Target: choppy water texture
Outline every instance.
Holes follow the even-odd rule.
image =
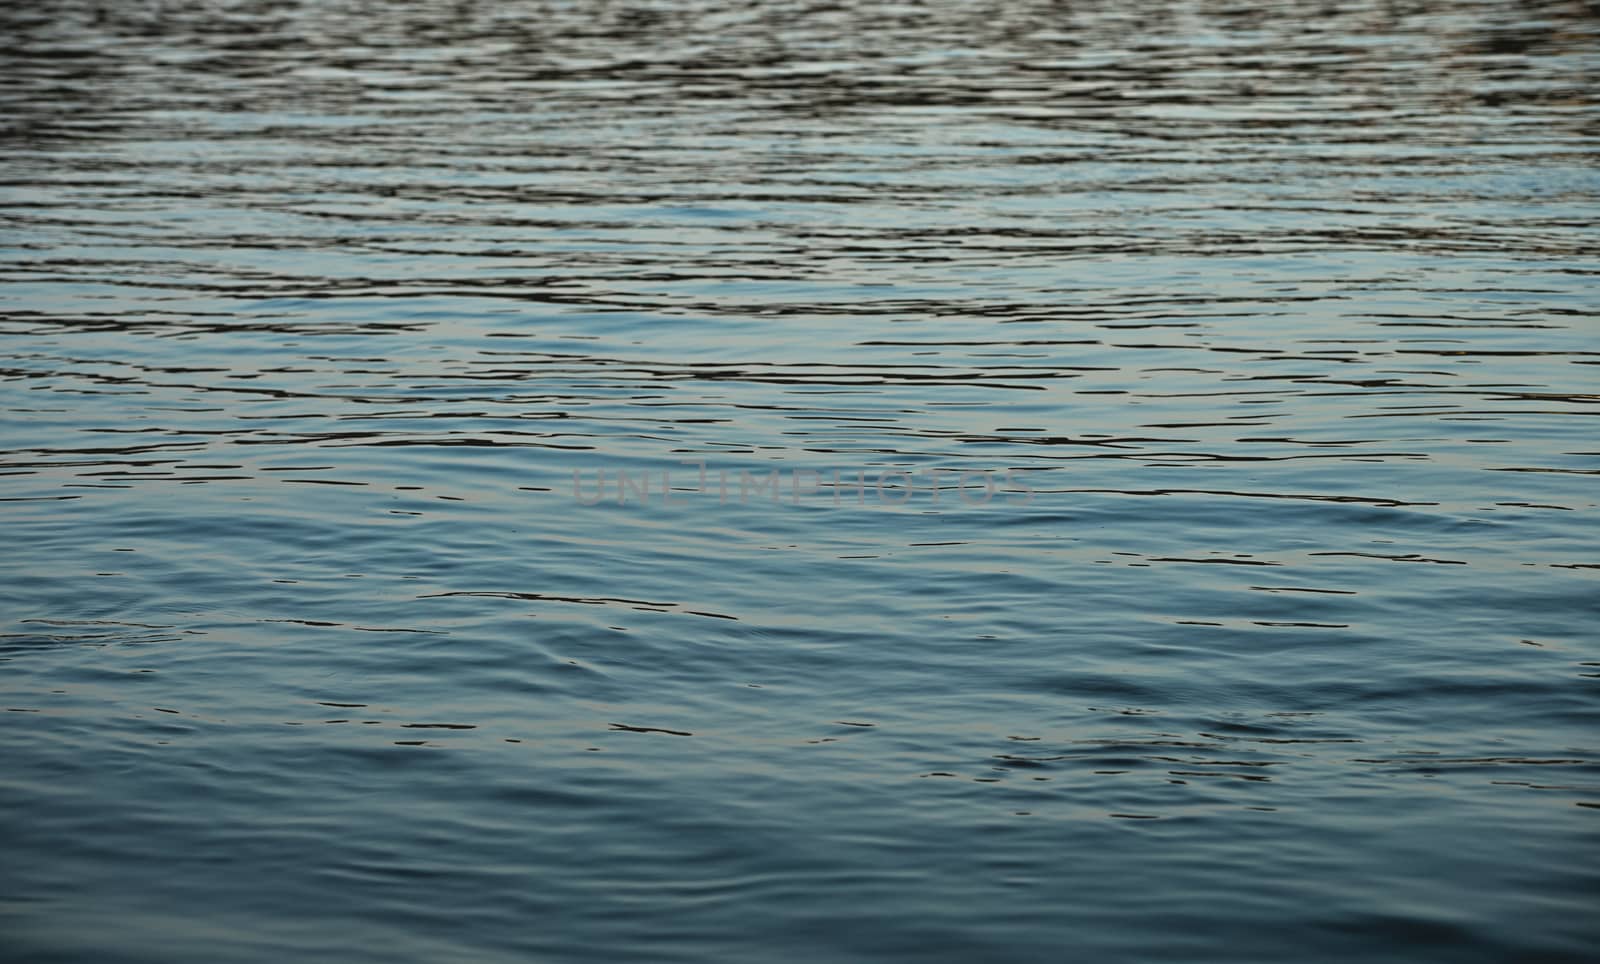
[[[8,4],[0,18],[3,582],[0,586],[0,958],[31,962],[1009,961],[1583,960],[1595,950],[1600,814],[1597,479],[1600,10],[1577,2],[753,3],[227,2]]]

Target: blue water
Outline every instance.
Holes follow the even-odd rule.
[[[47,2],[0,11],[0,710],[0,960],[26,962],[504,962],[1585,961],[1600,939],[1600,689],[1599,289],[1600,17],[1583,3],[961,3],[473,2]]]

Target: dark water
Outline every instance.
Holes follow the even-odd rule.
[[[33,962],[1584,960],[1594,953],[1600,877],[1599,527],[1600,301],[1600,9],[1568,2],[815,3],[137,2],[8,4],[0,17],[1,497],[0,959]]]

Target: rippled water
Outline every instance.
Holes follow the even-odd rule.
[[[1594,951],[1600,807],[1597,479],[1600,9],[1569,2],[816,3],[191,2],[10,4],[1,16],[0,486],[6,549],[0,560],[0,957],[31,962],[534,961],[1583,960]]]

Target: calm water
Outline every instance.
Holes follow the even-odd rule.
[[[62,2],[9,5],[0,17],[0,499],[0,959],[31,962],[546,962],[1551,961],[1593,959],[1600,878],[1600,591],[1600,286],[1600,10],[1580,3],[1417,2],[917,3]]]

